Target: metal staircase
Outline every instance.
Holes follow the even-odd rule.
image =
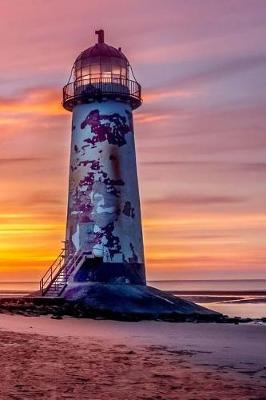
[[[65,256],[65,248],[59,255],[49,268],[43,277],[40,282],[40,292],[42,296],[53,297],[57,297],[61,295],[67,284],[69,278],[73,271],[79,267],[84,261],[85,257],[91,257],[91,253],[83,252],[78,252],[73,255],[70,255],[67,259]]]

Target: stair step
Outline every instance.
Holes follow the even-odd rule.
[[[92,255],[92,253],[90,252],[79,253],[75,256],[73,256],[67,260],[63,252],[61,252],[57,259],[46,273],[40,284],[43,295],[58,295],[61,293],[65,286],[69,277],[84,258]],[[43,285],[45,281],[45,286]]]

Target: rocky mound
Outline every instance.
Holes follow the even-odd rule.
[[[64,292],[64,299],[70,302],[74,303],[91,310],[96,310],[100,313],[124,316],[131,315],[129,316],[141,317],[141,319],[163,319],[167,318],[182,319],[193,316],[203,319],[213,319],[218,318],[221,314],[198,305],[190,301],[184,300],[152,287],[140,285],[113,284],[91,283],[72,283]]]

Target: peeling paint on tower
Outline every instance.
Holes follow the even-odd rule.
[[[78,254],[86,254],[88,259],[72,279],[110,282],[121,281],[134,284],[145,284],[144,255],[136,161],[132,110],[138,107],[141,103],[139,83],[130,80],[131,68],[123,52],[103,43],[101,30],[98,43],[81,54],[74,63],[72,81],[64,89],[64,107],[73,112],[68,208],[66,236],[66,257],[70,258]]]

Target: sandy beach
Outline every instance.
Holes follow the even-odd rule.
[[[0,351],[1,372],[0,399],[89,399],[94,400],[117,399],[139,399],[230,400],[239,399],[261,400],[266,399],[266,355],[265,351],[266,325],[259,323],[232,325],[234,324],[174,323],[143,321],[137,323],[67,318],[58,320],[47,317],[30,317],[1,314],[0,321]]]

